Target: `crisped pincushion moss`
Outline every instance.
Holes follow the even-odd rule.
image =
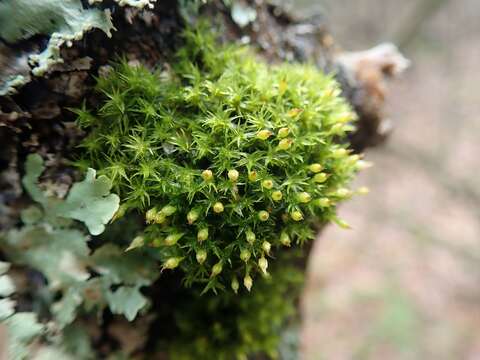
[[[97,87],[100,103],[97,108],[77,110],[79,124],[90,131],[82,144],[86,155],[81,162],[95,168],[112,179],[115,189],[122,199],[124,211],[132,209],[145,213],[147,225],[144,235],[134,240],[133,246],[143,245],[156,247],[164,269],[182,268],[186,275],[186,283],[205,282],[207,290],[229,285],[237,292],[240,282],[249,290],[255,273],[268,273],[268,261],[274,258],[278,248],[302,243],[314,236],[312,225],[319,222],[336,221],[335,206],[339,201],[350,196],[352,192],[344,188],[358,168],[359,155],[352,155],[343,142],[346,132],[351,130],[352,112],[342,97],[336,82],[312,66],[295,64],[270,65],[261,61],[247,49],[217,46],[212,35],[202,30],[186,32],[184,46],[178,53],[171,70],[155,74],[142,67],[131,67],[124,63],[117,64],[107,77],[99,79]]]
[[[278,260],[271,268],[272,278],[257,280],[251,292],[242,296],[231,293],[222,293],[221,296],[210,294],[200,295],[192,289],[183,289],[176,297],[175,306],[164,309],[169,315],[160,314],[157,323],[162,325],[170,321],[173,326],[169,327],[168,336],[157,347],[166,348],[171,360],[227,360],[264,359],[284,359],[279,353],[279,343],[288,326],[298,321],[295,309],[295,301],[298,297],[303,283],[303,273],[290,263],[298,260],[300,251],[295,254],[280,254]]]

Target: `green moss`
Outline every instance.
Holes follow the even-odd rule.
[[[346,133],[353,129],[351,122],[354,116],[340,93],[339,85],[331,78],[310,65],[290,64],[268,65],[246,48],[218,46],[210,33],[200,28],[185,33],[185,46],[180,49],[169,71],[153,73],[143,67],[130,67],[124,62],[118,63],[108,77],[98,79],[98,106],[77,110],[79,124],[90,132],[81,145],[85,155],[78,163],[99,169],[110,178],[123,203],[122,211],[137,211],[145,214],[147,224],[141,244],[157,248],[164,271],[180,267],[184,272],[186,285],[201,281],[209,289],[231,287],[232,276],[237,276],[244,288],[251,288],[249,279],[268,272],[269,263],[281,247],[302,244],[314,237],[313,225],[319,222],[336,221],[335,205],[353,193],[344,188],[358,168],[359,155],[351,155],[344,141]]]
[[[172,360],[189,360],[193,359],[204,360],[243,360],[254,355],[264,355],[260,358],[276,359],[281,358],[279,352],[279,343],[285,329],[289,322],[294,323],[299,320],[296,316],[295,301],[298,297],[303,281],[303,274],[297,269],[290,265],[284,265],[293,261],[292,254],[283,254],[279,263],[272,266],[272,277],[258,280],[250,293],[239,296],[232,293],[225,293],[220,296],[209,294],[201,296],[193,289],[187,289],[175,297],[175,305],[168,309],[170,320],[160,320],[162,324],[167,323],[174,324],[169,329],[169,335],[158,346],[159,351],[165,349]]]

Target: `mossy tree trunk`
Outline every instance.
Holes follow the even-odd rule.
[[[0,141],[2,145],[0,152],[0,226],[6,229],[14,226],[25,200],[19,184],[22,173],[22,165],[29,153],[38,153],[47,159],[48,170],[43,177],[68,187],[77,176],[68,166],[68,162],[83,134],[73,123],[74,117],[67,107],[79,107],[84,100],[95,103],[95,96],[92,91],[96,76],[108,70],[110,62],[124,56],[131,64],[140,63],[155,69],[182,45],[180,35],[186,23],[200,17],[208,19],[213,25],[222,29],[222,41],[250,43],[267,62],[289,61],[312,62],[325,72],[334,72],[343,89],[345,95],[359,116],[358,129],[350,138],[355,151],[361,151],[366,147],[380,143],[386,136],[383,108],[385,93],[384,78],[394,75],[405,67],[406,61],[392,48],[356,54],[342,53],[328,32],[321,16],[304,19],[295,19],[280,8],[263,1],[241,2],[240,11],[249,11],[255,15],[245,20],[222,1],[216,0],[201,6],[199,12],[191,12],[190,6],[169,0],[158,2],[153,9],[141,10],[129,8],[112,13],[115,30],[109,40],[100,30],[88,33],[84,39],[62,49],[63,64],[56,64],[43,77],[34,77],[14,94],[0,97]],[[167,274],[148,290],[154,308],[163,313],[162,322],[175,321],[169,318],[169,307],[174,307],[180,302],[196,300],[184,291],[177,275]],[[0,62],[3,74],[18,66],[19,58],[34,48],[41,48],[46,40],[42,35],[14,44],[0,43]],[[106,355],[122,342],[120,334],[110,331],[115,318],[107,312],[102,327],[94,337],[101,354]],[[158,319],[147,327],[145,349],[152,348],[154,339],[168,336],[168,331]],[[298,267],[305,268],[312,242],[303,248],[303,257],[298,263]]]

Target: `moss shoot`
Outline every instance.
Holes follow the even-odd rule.
[[[255,286],[250,293],[238,296],[231,292],[225,292],[220,296],[212,294],[206,294],[202,296],[190,289],[185,289],[179,295],[176,305],[169,309],[168,317],[163,318],[161,313],[158,323],[164,324],[167,319],[173,319],[173,326],[169,330],[169,336],[157,347],[166,349],[172,360],[189,360],[193,359],[204,360],[243,360],[251,358],[274,359],[280,359],[279,346],[283,333],[288,324],[298,322],[295,306],[295,301],[298,297],[303,283],[303,273],[294,266],[276,263],[272,267],[272,278],[258,279]],[[289,262],[298,258],[287,253],[287,256],[282,256],[279,260]]]
[[[260,60],[247,48],[217,46],[212,34],[201,29],[185,32],[185,43],[168,69],[161,72],[152,72],[142,66],[130,67],[124,62],[115,65],[109,76],[97,80],[98,104],[77,110],[78,123],[90,133],[83,141],[83,157],[78,163],[95,168],[112,179],[114,188],[122,200],[121,212],[136,211],[144,214],[146,223],[145,232],[131,245],[156,247],[163,272],[179,268],[184,271],[186,284],[203,283],[206,290],[228,288],[236,292],[250,290],[257,275],[268,276],[269,263],[275,260],[275,253],[291,246],[298,246],[314,237],[313,224],[331,221],[346,225],[336,217],[335,208],[338,202],[351,196],[353,192],[345,187],[361,166],[358,155],[352,155],[345,141],[345,134],[352,130],[353,113],[341,95],[338,84],[313,66],[296,64],[271,65]]]

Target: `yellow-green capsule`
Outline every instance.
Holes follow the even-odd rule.
[[[222,203],[220,202],[216,202],[213,206],[213,211],[216,213],[222,213],[224,211],[224,207]]]
[[[258,218],[262,221],[267,221],[269,218],[269,213],[267,211],[263,210],[258,212]]]
[[[320,198],[316,200],[315,199],[315,204],[321,207],[327,207],[331,205],[331,202],[329,198],[323,197],[324,198]]]
[[[317,173],[323,170],[323,166],[322,165],[318,163],[314,163],[309,166],[309,170],[314,173]]]
[[[156,208],[152,208],[148,210],[145,215],[146,221],[147,223],[151,223],[155,222],[155,216],[157,215],[157,211]]]
[[[339,188],[335,193],[336,196],[343,198],[350,197],[352,195],[352,191],[346,188]]]
[[[249,260],[251,256],[251,252],[249,250],[245,249],[243,249],[242,251],[241,249],[240,255],[240,259],[245,262],[249,262],[247,261]]]
[[[297,197],[298,201],[302,203],[307,203],[311,201],[311,196],[309,193],[305,192],[302,192],[297,195]]]
[[[235,277],[233,277],[231,283],[231,287],[234,292],[237,293],[239,289],[239,283],[237,278]]]
[[[261,257],[258,261],[259,268],[260,268],[262,272],[266,275],[267,274],[268,262],[266,258],[265,257]]]
[[[208,228],[203,228],[199,230],[197,234],[197,239],[200,243],[201,242],[207,239],[209,235],[209,233]]]
[[[171,234],[166,237],[164,241],[165,245],[170,246],[171,246],[175,245],[178,241],[184,234],[182,233],[178,233],[176,234]]]
[[[271,245],[268,241],[264,241],[262,244],[262,249],[267,255],[269,254],[271,249]]]
[[[199,216],[199,212],[195,210],[192,210],[187,213],[187,220],[189,225],[193,224],[198,218]]]
[[[237,170],[233,169],[228,171],[228,177],[232,182],[236,182],[238,180],[239,176],[239,172]]]
[[[212,171],[207,169],[208,170],[204,170],[201,175],[204,180],[204,181],[208,182],[212,180],[213,180],[213,173]]]
[[[256,238],[255,234],[251,231],[249,229],[246,233],[246,239],[249,244],[253,244],[255,242]]]
[[[301,212],[297,210],[291,213],[291,218],[295,221],[299,221],[303,220],[303,216],[302,212]]]
[[[328,176],[327,175],[326,173],[318,173],[314,176],[313,180],[318,183],[322,183],[326,181]]]
[[[145,242],[145,240],[143,236],[139,235],[134,238],[130,244],[125,250],[126,252],[137,248],[140,247],[144,246]]]
[[[336,120],[341,123],[345,123],[350,121],[354,119],[355,118],[355,114],[351,112],[344,112],[340,114],[339,115]]]
[[[164,214],[160,212],[155,215],[154,222],[157,224],[161,224],[165,222],[166,218],[165,214]]]
[[[112,223],[117,220],[123,217],[125,214],[128,208],[129,207],[125,204],[122,204],[114,214],[111,220]],[[147,222],[148,224],[148,221]]]
[[[337,158],[339,158],[347,155],[348,153],[348,151],[344,148],[338,148],[340,149],[335,149],[332,153],[332,157]]]
[[[280,201],[282,198],[283,197],[282,192],[277,190],[277,191],[272,192],[271,196],[274,201]]]
[[[273,181],[271,179],[267,179],[262,181],[262,186],[267,189],[272,189],[273,185]]]
[[[203,264],[205,261],[207,257],[207,252],[203,249],[201,249],[196,252],[196,259],[199,264]]]
[[[279,129],[278,133],[278,137],[281,138],[283,138],[287,137],[290,131],[288,127],[284,127],[280,129]]]
[[[340,219],[336,219],[335,222],[338,226],[344,229],[351,229],[351,226],[344,220]]]
[[[293,140],[291,139],[283,139],[279,142],[278,147],[278,149],[282,150],[286,150],[290,148],[293,143]]]
[[[373,163],[363,160],[358,160],[357,164],[356,162],[356,167],[359,171],[367,169],[373,166]]]
[[[172,269],[177,268],[182,259],[183,258],[178,257],[170,257],[172,258],[168,258],[163,264],[163,269]]]
[[[357,163],[361,158],[362,157],[358,154],[352,154],[354,155],[350,155],[348,159],[351,164],[353,165]]]
[[[273,133],[269,130],[265,129],[260,131],[259,131],[256,136],[258,139],[263,140],[267,140],[272,134]]]
[[[253,281],[250,275],[247,274],[244,278],[243,281],[243,283],[245,287],[248,291],[250,291],[253,285]]]
[[[176,211],[176,207],[169,205],[167,205],[162,208],[160,212],[161,213],[168,217],[169,216],[173,215]]]
[[[330,131],[331,131],[332,134],[337,134],[337,135],[342,133],[345,129],[345,128],[344,124],[337,123],[332,126]]]
[[[222,272],[223,268],[222,262],[220,260],[219,262],[215,264],[212,268],[211,277],[214,277],[218,275]]]
[[[284,232],[282,232],[280,236],[280,241],[282,245],[289,247],[291,244],[291,240],[288,234]]]

